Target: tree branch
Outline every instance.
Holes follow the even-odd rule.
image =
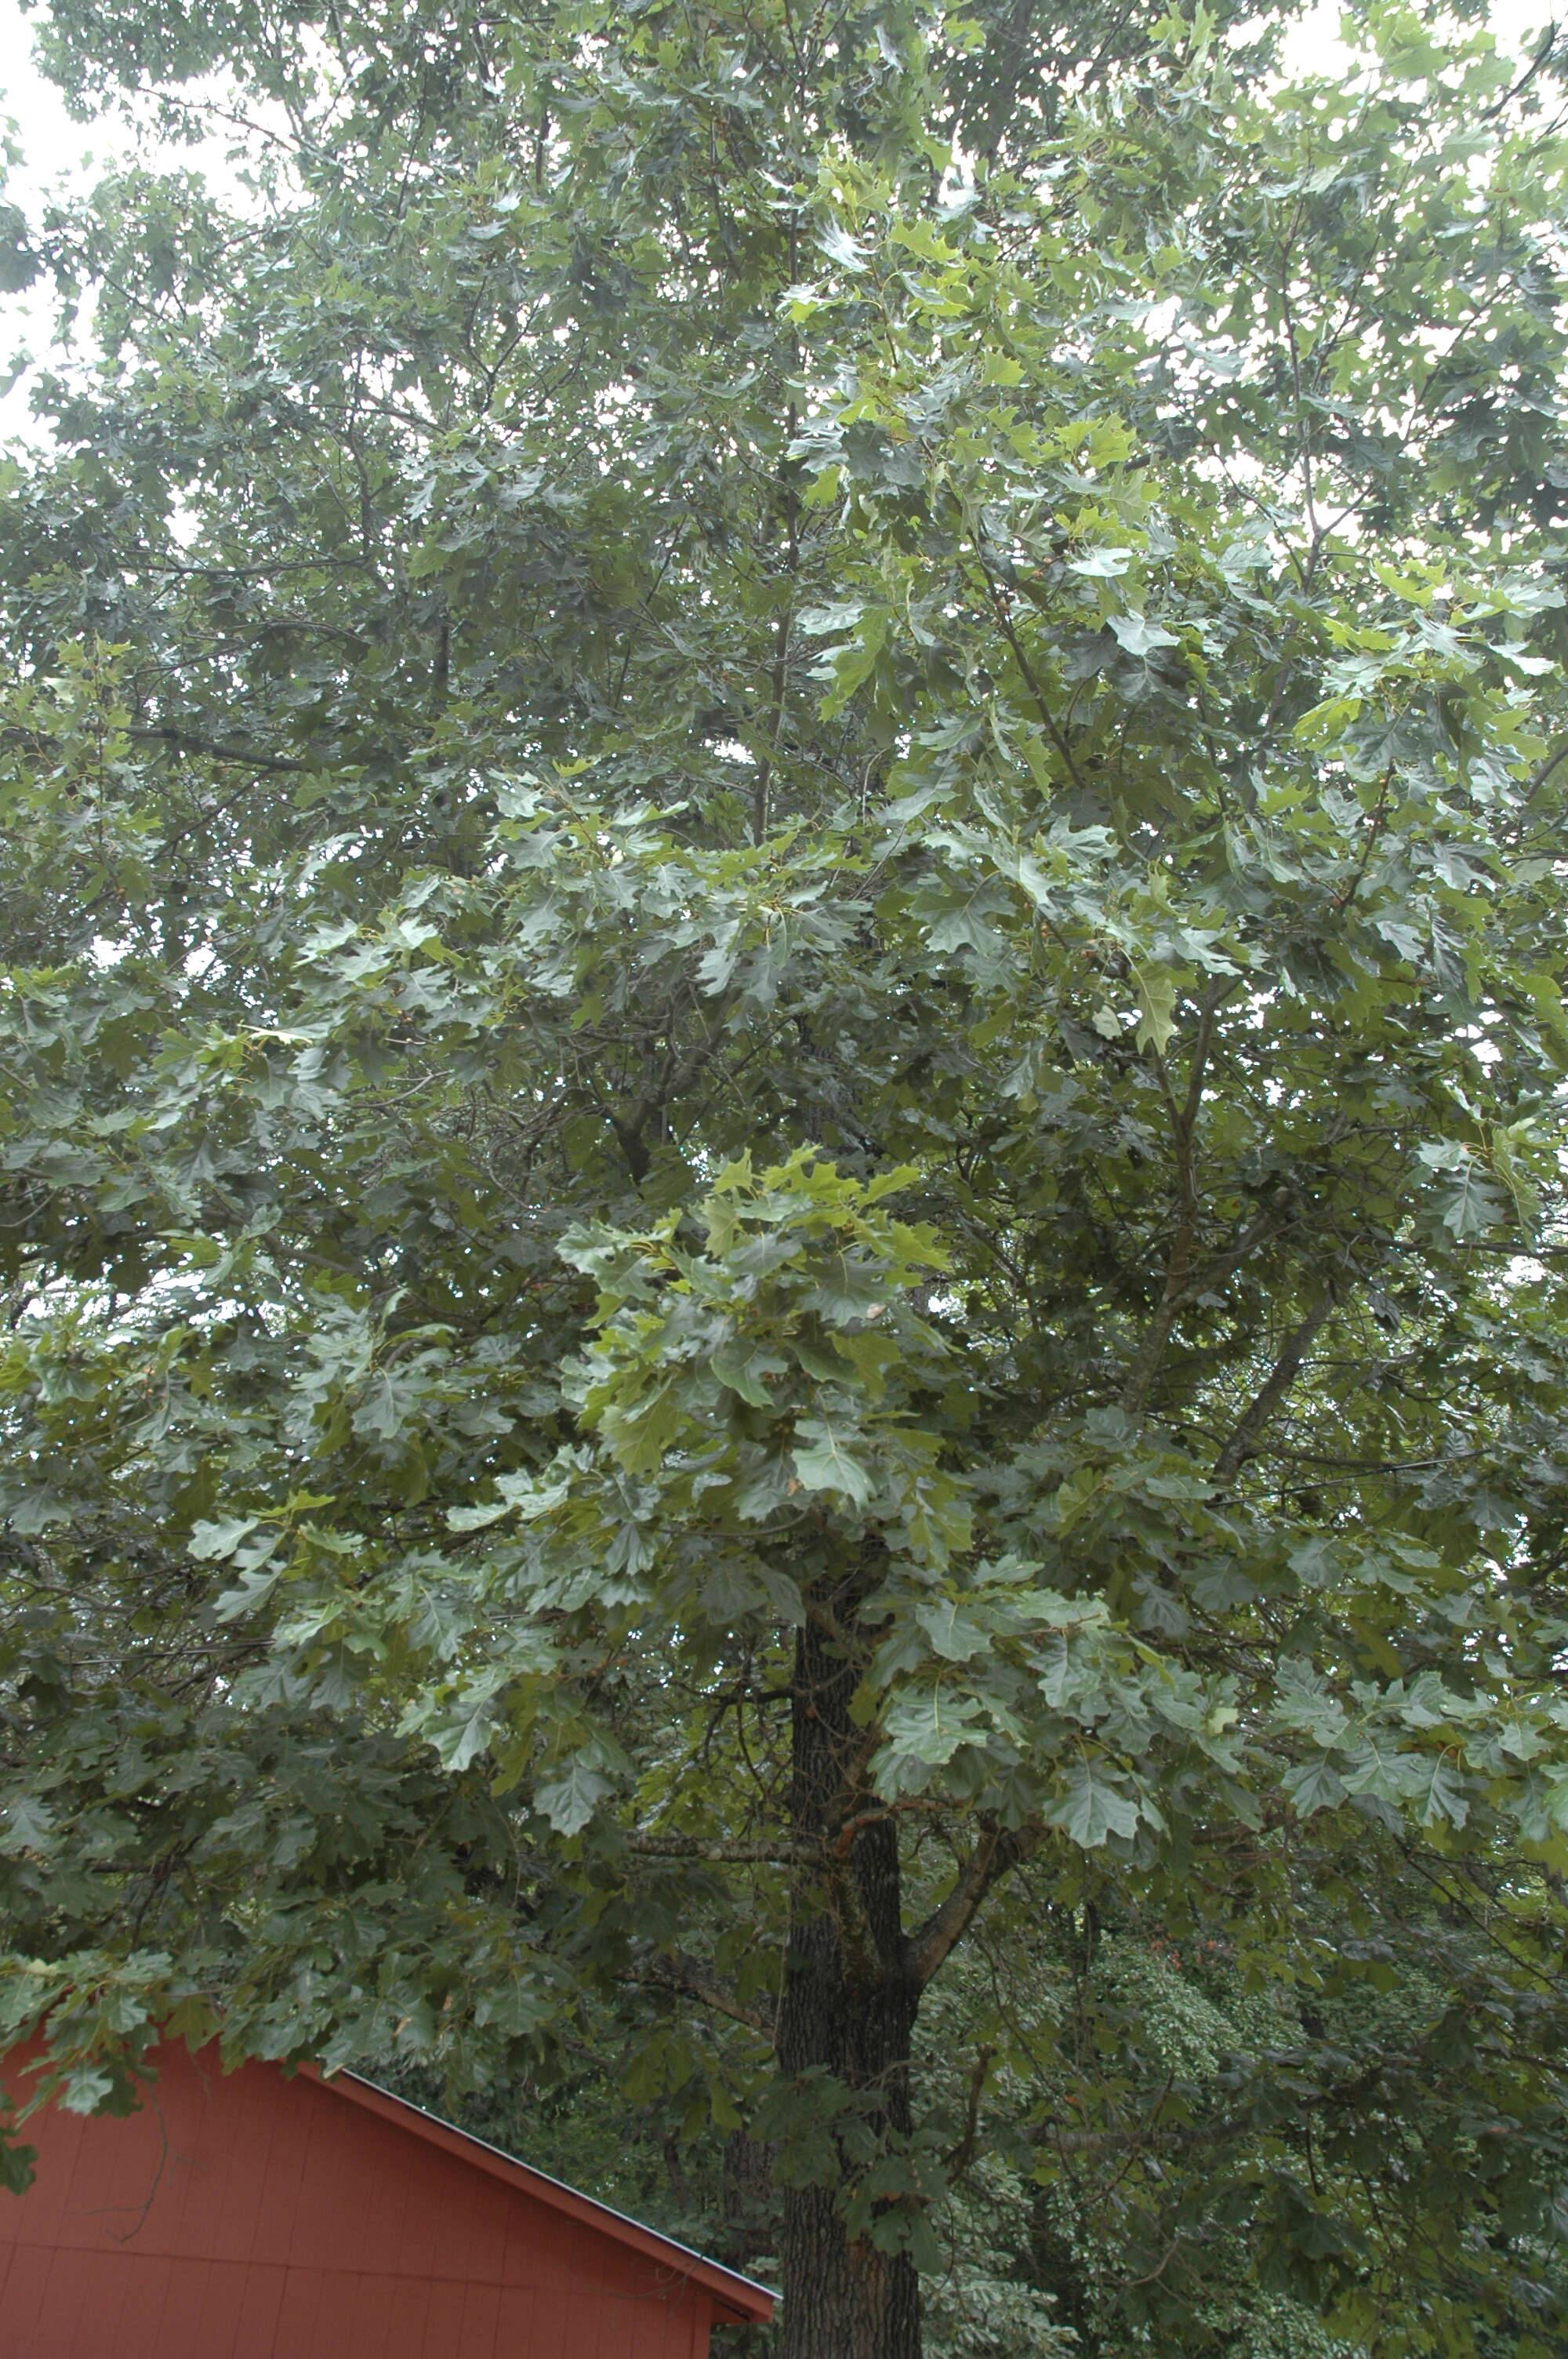
[[[127,734],[133,740],[163,742],[177,753],[204,755],[212,759],[239,764],[267,774],[303,774],[309,766],[297,759],[268,756],[245,747],[187,733],[170,725],[132,729]]]
[[[687,1996],[771,2039],[774,2028],[771,2013],[766,2015],[742,2002],[700,1963],[686,1954],[677,1952],[672,1958],[661,1959],[644,1968],[621,1976],[623,1981]]]
[[[771,703],[767,726],[767,743],[758,762],[753,794],[753,842],[760,846],[765,840],[769,824],[772,776],[782,738],[787,682],[792,609],[788,603],[780,612],[776,627],[776,650],[771,676]]]
[[[1033,669],[1024,653],[1011,620],[1005,587],[992,576],[977,547],[977,550],[997,618],[1043,723],[1073,782],[1081,792],[1087,793],[1086,783],[1078,769],[1070,746],[1051,709]]]
[[[634,1855],[657,1858],[687,1859],[719,1864],[775,1864],[783,1865],[812,1864],[819,1860],[820,1854],[810,1846],[787,1842],[751,1843],[709,1840],[701,1837],[634,1835],[628,1838],[624,1848]]]
[[[905,1946],[906,1973],[918,1988],[925,1987],[963,1937],[989,1890],[1033,1849],[1039,1836],[1000,1828],[994,1821],[982,1822],[980,1834],[950,1894],[907,1940]]]
[[[1305,1354],[1335,1307],[1334,1295],[1326,1290],[1321,1300],[1291,1332],[1272,1367],[1217,1457],[1212,1475],[1217,1488],[1227,1489],[1247,1459],[1255,1454],[1253,1446],[1262,1429],[1292,1384]]]
[[[951,2180],[960,2177],[973,2160],[978,2143],[979,2108],[990,2064],[998,2050],[987,2044],[979,2049],[969,2083],[964,2129],[959,2138],[943,2158],[943,2169]]]
[[[1194,1158],[1194,1134],[1201,1103],[1215,1019],[1221,1005],[1238,985],[1216,977],[1204,994],[1184,1099],[1177,1102],[1165,1062],[1158,1049],[1152,1049],[1152,1067],[1167,1110],[1176,1158],[1180,1211],[1160,1303],[1140,1344],[1123,1392],[1121,1406],[1130,1414],[1139,1414],[1145,1403],[1177,1312],[1188,1297],[1187,1266],[1200,1207]]]
[[[1190,1230],[1178,1233],[1162,1296],[1141,1342],[1121,1396],[1120,1406],[1130,1415],[1139,1415],[1145,1404],[1178,1312],[1226,1278],[1267,1238],[1280,1233],[1287,1224],[1285,1217],[1273,1207],[1260,1212],[1227,1250],[1188,1277],[1187,1257],[1190,1247]]]

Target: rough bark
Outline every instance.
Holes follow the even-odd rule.
[[[819,1848],[825,1865],[796,1876],[778,2033],[780,2061],[788,2079],[826,2071],[856,2100],[860,2120],[878,2136],[897,2138],[910,2129],[909,2054],[919,1992],[903,1929],[897,1833],[891,1821],[870,1811],[862,1777],[864,1740],[848,1711],[860,1671],[852,1648],[836,1635],[828,1623],[808,1622],[797,1640],[793,1698],[792,1817],[795,1840]],[[908,2253],[883,2254],[866,2237],[849,2236],[834,2187],[784,2190],[783,2269],[787,2288],[780,2359],[920,2359],[919,2278]],[[853,1593],[846,1589],[831,1602],[847,1621],[853,1614]],[[841,2153],[840,2173],[852,2178],[854,2165]]]

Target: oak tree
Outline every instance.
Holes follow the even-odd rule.
[[[1564,2159],[1568,1302],[1563,1284],[1564,436],[1560,62],[1552,34],[1515,59],[1478,19],[1365,0],[1343,71],[1287,80],[1277,15],[1097,5],[536,0],[520,7],[54,0],[45,53],[78,103],[139,111],[165,154],[11,225],[13,281],[38,274],[92,337],[38,380],[46,440],[4,475],[0,1065],[4,2020],[43,2030],[71,2103],[124,2104],[160,2027],[281,2059],[393,2056],[468,2088],[549,2065],[614,2007],[691,2132],[751,2130],[780,2186],[786,2359],[915,2359],[935,2216],[986,2150],[1053,2184],[1088,2155],[1121,2190],[1123,2318],[1196,2350],[1221,2231],[1375,2351],[1549,2348]],[[1132,2066],[1136,2008],[1011,2012],[1009,1958],[1091,1955],[1109,1925],[1141,1955],[1206,1958],[1241,2008],[1223,2086]],[[222,118],[244,163],[236,197],[167,162],[167,143]],[[951,2055],[912,2060],[946,1979]]]

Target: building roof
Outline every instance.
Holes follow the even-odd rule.
[[[343,2070],[330,2076],[308,2065],[303,2069],[330,2093],[417,2136],[435,2148],[482,2170],[503,2184],[687,2277],[708,2292],[716,2310],[734,2322],[767,2323],[778,2297],[765,2287],[704,2256],[685,2245],[571,2188],[360,2075]]]

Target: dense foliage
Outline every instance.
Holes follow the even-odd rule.
[[[377,2059],[621,2172],[629,2118],[662,2160],[661,2210],[782,2269],[787,2358],[916,2359],[921,2271],[934,2350],[1323,2352],[1530,2354],[1563,2347],[1568,1830],[1563,611],[1568,531],[1558,55],[1506,56],[1481,22],[1367,5],[1353,71],[1283,82],[1275,20],[1099,6],[537,1],[516,9],[54,1],[43,38],[67,89],[181,129],[239,125],[244,202],[165,164],[7,224],[7,279],[52,284],[96,341],[38,383],[51,437],[3,476],[0,1509],[0,2006],[13,2028],[43,2025],[71,2102],[126,2104],[157,2027],[280,2058]]]

